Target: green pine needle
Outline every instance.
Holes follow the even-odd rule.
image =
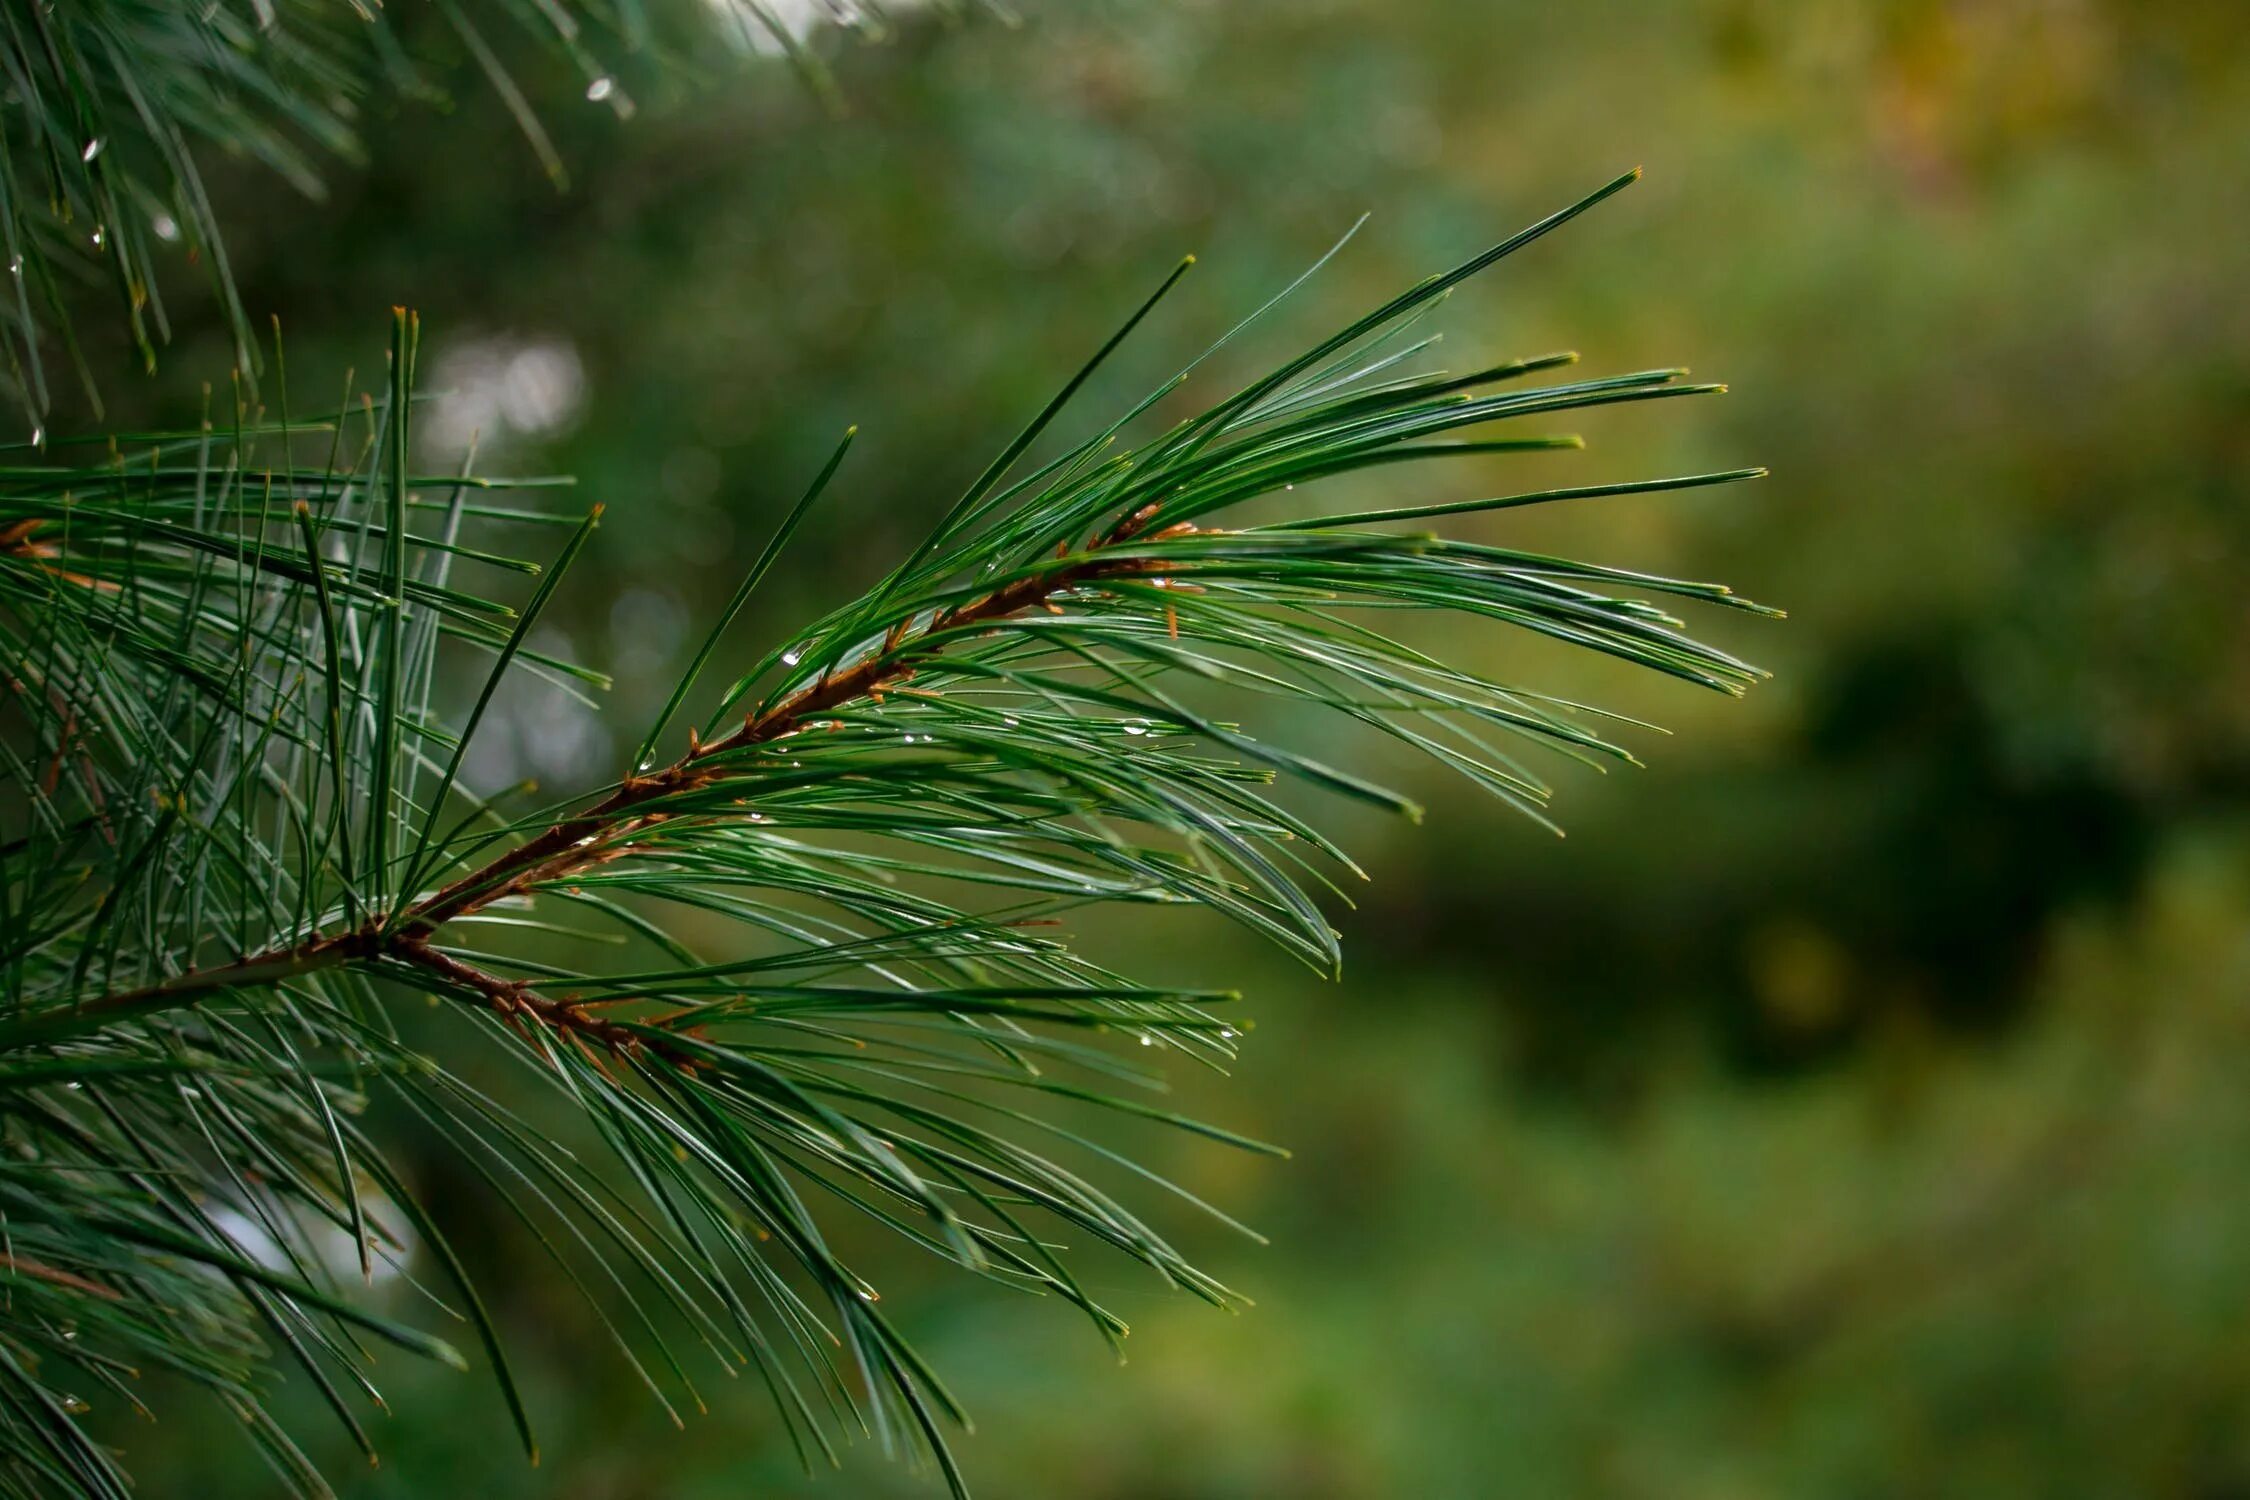
[[[68,310],[81,284],[107,284],[145,366],[172,334],[162,288],[189,269],[208,278],[235,340],[237,365],[249,376],[261,368],[253,327],[236,291],[224,234],[203,175],[206,164],[221,155],[257,164],[309,199],[321,198],[329,164],[362,160],[359,115],[382,90],[425,101],[442,98],[442,88],[385,6],[356,0],[204,0],[191,4],[73,2],[0,5],[0,126],[0,263],[0,385],[14,394],[39,442],[67,365],[99,412],[98,383],[78,353]],[[565,165],[507,63],[528,51],[556,58],[584,79],[584,97],[624,116],[634,104],[613,63],[660,78],[684,71],[706,40],[700,33],[662,34],[638,0],[439,0],[436,13],[512,116],[542,170],[559,188],[567,184]],[[834,91],[797,28],[759,0],[734,0],[728,18],[688,15],[697,28],[750,26],[758,49],[783,51],[820,94]],[[879,6],[839,6],[821,19],[879,33]]]
[[[1328,972],[1340,953],[1321,893],[1353,867],[1289,783],[1412,813],[1411,799],[1349,768],[1351,735],[1302,736],[1317,712],[1397,740],[1543,821],[1541,756],[1630,761],[1605,716],[1430,651],[1412,616],[1515,628],[1728,693],[1763,674],[1687,633],[1668,600],[1755,610],[1725,591],[1421,530],[1468,513],[1732,481],[1757,470],[1346,511],[1320,500],[1323,477],[1559,442],[1502,425],[1605,404],[1711,392],[1668,371],[1568,380],[1560,357],[1424,372],[1396,341],[1447,289],[1612,192],[1625,180],[1391,302],[1197,416],[1132,442],[1124,421],[1012,478],[1101,358],[1086,366],[880,585],[783,640],[667,745],[729,627],[842,473],[841,445],[750,568],[618,781],[537,811],[462,788],[463,759],[504,682],[526,673],[588,679],[525,645],[595,526],[585,516],[519,609],[510,542],[562,512],[466,504],[486,481],[408,470],[413,320],[396,323],[387,400],[308,424],[237,412],[232,431],[121,438],[85,461],[0,464],[0,646],[10,666],[0,741],[11,789],[0,873],[0,1495],[125,1495],[126,1475],[77,1420],[77,1391],[133,1401],[134,1371],[168,1369],[213,1392],[296,1492],[321,1483],[263,1406],[268,1361],[296,1365],[360,1443],[374,1341],[458,1361],[450,1346],[361,1310],[351,1285],[390,1265],[434,1267],[429,1294],[482,1343],[528,1451],[533,1421],[468,1274],[361,1119],[384,1098],[448,1140],[587,1296],[659,1401],[696,1403],[696,1373],[754,1366],[808,1463],[857,1427],[964,1486],[943,1434],[967,1418],[890,1322],[872,1276],[830,1233],[840,1216],[863,1215],[974,1276],[1064,1300],[1113,1343],[1126,1332],[1057,1247],[1104,1245],[1217,1306],[1238,1297],[1185,1259],[1129,1199],[1151,1183],[1229,1221],[1075,1124],[1087,1105],[1257,1152],[1276,1149],[1164,1107],[1161,1063],[1228,1064],[1246,1028],[1230,992],[1137,983],[1075,949],[1070,926],[1095,904],[1209,907]],[[519,1060],[577,1124],[556,1141],[465,1081],[477,1048]],[[434,681],[482,665],[470,710],[449,718]],[[686,916],[731,928],[707,950],[681,938]]]

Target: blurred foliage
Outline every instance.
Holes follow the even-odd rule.
[[[832,46],[841,116],[804,92],[737,82],[676,92],[634,81],[636,122],[590,107],[546,119],[576,186],[554,193],[496,102],[465,91],[450,121],[409,100],[366,129],[374,160],[319,216],[229,218],[246,306],[282,315],[298,387],[340,376],[389,303],[413,299],[440,335],[426,366],[456,384],[452,440],[574,473],[619,519],[562,612],[572,645],[620,674],[620,720],[634,723],[838,427],[865,424],[838,508],[744,630],[747,646],[861,586],[1181,250],[1204,261],[1121,384],[1170,368],[1371,210],[1375,221],[1293,314],[1320,323],[1639,160],[1650,184],[1446,313],[1459,360],[1578,347],[1593,374],[1691,357],[1737,391],[1724,405],[1589,424],[1592,452],[1533,461],[1565,484],[1692,466],[1770,462],[1767,485],[1487,518],[1471,533],[1729,580],[1794,618],[1732,639],[1781,677],[1743,712],[1631,683],[1606,694],[1684,733],[1645,772],[1565,785],[1560,845],[1472,805],[1410,828],[1352,825],[1375,884],[1346,926],[1350,977],[1321,988],[1218,935],[1172,960],[1249,987],[1263,1024],[1224,1095],[1183,1080],[1185,1101],[1298,1152],[1281,1166],[1154,1142],[1167,1168],[1271,1234],[1275,1245],[1183,1244],[1261,1304],[1243,1320],[1109,1286],[1137,1327],[1128,1372],[1053,1311],[932,1284],[901,1313],[984,1423],[965,1455],[986,1493],[1101,1497],[2141,1495],[2217,1500],[2249,1493],[2250,1103],[2235,1076],[2250,1025],[2250,618],[2234,571],[2250,552],[2250,313],[2234,248],[2250,223],[2250,9],[2190,0],[1699,0],[1695,3],[1054,1],[1013,30],[981,18]],[[385,1463],[355,1495],[924,1494],[880,1465],[804,1483],[748,1391],[677,1435],[605,1359],[565,1287],[500,1273],[504,1309],[557,1442],[538,1473],[493,1441],[493,1399],[437,1371],[394,1382]],[[520,700],[481,779],[588,777],[621,751],[561,704]],[[251,1493],[230,1438],[183,1422],[135,1438],[174,1493]],[[217,332],[146,385],[148,407],[193,411],[188,370],[225,368]],[[531,1262],[496,1221],[475,1251],[489,1269]],[[222,209],[274,191],[248,172],[212,181]],[[433,1179],[440,1208],[475,1223],[477,1189]]]

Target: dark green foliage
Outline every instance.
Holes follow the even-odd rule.
[[[153,367],[157,346],[171,337],[161,286],[183,263],[199,265],[226,313],[246,375],[260,370],[251,321],[236,291],[222,229],[198,162],[215,153],[257,161],[303,198],[320,199],[328,163],[362,156],[363,116],[377,91],[442,105],[445,68],[432,69],[423,55],[435,51],[471,66],[500,97],[548,178],[561,187],[567,170],[506,60],[525,49],[554,59],[580,79],[586,99],[630,115],[633,98],[610,69],[626,58],[653,76],[680,71],[684,54],[708,37],[671,37],[641,0],[433,0],[426,15],[353,0],[214,0],[186,5],[157,0],[10,0],[0,7],[0,258],[8,270],[0,301],[6,379],[38,430],[55,398],[57,345],[98,408],[97,383],[71,332],[70,309],[82,287],[106,285],[120,307],[142,362]],[[816,86],[826,80],[791,19],[764,0],[729,0],[729,23],[742,45],[787,53]],[[864,29],[880,29],[882,8],[851,4],[821,17]]]
[[[4,289],[7,371],[36,424],[54,397],[47,338],[58,334],[75,360],[68,310],[78,284],[105,281],[118,299],[144,362],[153,366],[156,344],[170,336],[158,267],[177,250],[203,267],[224,303],[244,370],[257,369],[250,322],[235,292],[224,243],[197,161],[212,148],[257,160],[306,197],[319,197],[324,158],[357,158],[360,104],[379,77],[413,92],[430,93],[382,9],[348,0],[229,0],[186,6],[137,0],[0,5],[0,65],[7,75],[6,148],[0,150],[0,233],[10,284]],[[436,8],[513,104],[521,100],[469,12],[486,12],[572,55],[593,79],[603,76],[581,39],[581,17],[640,36],[639,5],[538,4],[530,0],[441,1]],[[521,116],[535,143],[544,143],[527,109]]]
[[[1320,510],[1313,481],[1375,466],[1576,443],[1518,420],[1703,391],[1672,370],[1569,380],[1560,355],[1449,373],[1426,368],[1423,320],[1452,287],[1625,185],[1627,178],[1399,297],[1191,418],[1136,436],[1177,379],[1082,443],[1031,460],[1096,356],[887,577],[710,691],[721,632],[838,475],[841,447],[779,528],[618,782],[547,807],[462,789],[462,755],[504,677],[527,672],[575,690],[587,676],[533,649],[537,619],[594,527],[487,480],[410,471],[415,321],[398,316],[385,395],[315,423],[249,407],[199,434],[115,438],[81,462],[0,467],[0,629],[14,676],[0,737],[10,783],[0,914],[8,1011],[0,1021],[0,1266],[12,1298],[0,1331],[0,1487],[17,1494],[126,1492],[117,1464],[73,1420],[72,1397],[102,1386],[131,1401],[135,1369],[171,1369],[216,1391],[296,1490],[321,1482],[259,1404],[265,1360],[293,1361],[356,1436],[377,1342],[459,1357],[424,1334],[358,1313],[341,1282],[411,1256],[491,1359],[527,1448],[533,1427],[475,1291],[370,1128],[409,1115],[446,1140],[597,1304],[658,1400],[700,1402],[694,1371],[757,1370],[808,1462],[857,1430],[957,1475],[941,1433],[963,1415],[823,1228],[856,1211],[977,1276],[1065,1300],[1114,1341],[1127,1331],[1074,1269],[1086,1246],[1106,1246],[1199,1298],[1232,1301],[1119,1194],[1153,1176],[1075,1123],[1085,1105],[1270,1150],[1165,1108],[1156,1062],[1225,1066],[1238,1040],[1229,994],[1125,977],[1069,945],[1072,917],[1097,903],[1206,907],[1331,970],[1338,939],[1316,895],[1352,867],[1286,783],[1413,813],[1410,801],[1342,765],[1351,734],[1304,738],[1311,717],[1404,742],[1535,817],[1548,791],[1536,758],[1626,759],[1593,710],[1433,658],[1384,628],[1402,610],[1514,628],[1731,693],[1760,674],[1688,636],[1657,599],[1746,607],[1722,589],[1445,538],[1420,528],[1448,514],[1742,479],[1754,470],[1338,514]],[[555,1140],[473,1084],[475,1048],[519,1063],[550,1089],[585,1138]],[[528,527],[572,528],[544,571],[509,559]],[[442,677],[481,656],[486,672],[466,714],[447,713]],[[684,916],[731,931],[709,952],[678,935]],[[439,1004],[442,1027],[401,1029],[401,1004]],[[526,604],[497,599],[540,571]]]

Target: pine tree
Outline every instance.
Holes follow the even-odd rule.
[[[0,645],[8,664],[0,901],[0,1493],[124,1496],[126,1471],[80,1424],[89,1402],[137,1403],[141,1372],[168,1371],[213,1393],[297,1493],[326,1487],[264,1405],[277,1363],[313,1386],[363,1449],[383,1346],[465,1365],[452,1343],[370,1311],[350,1282],[392,1264],[465,1322],[531,1455],[534,1424],[474,1283],[384,1146],[402,1120],[445,1141],[590,1301],[658,1402],[697,1404],[708,1372],[755,1371],[808,1465],[860,1431],[963,1484],[944,1432],[965,1416],[828,1231],[858,1213],[971,1274],[1071,1303],[1112,1343],[1127,1329],[1082,1283],[1063,1244],[1108,1246],[1214,1305],[1236,1295],[1180,1256],[1136,1203],[1151,1190],[1232,1222],[1075,1123],[1088,1105],[1258,1152],[1274,1149],[1164,1107],[1162,1063],[1224,1067],[1242,1039],[1232,993],[1134,980],[1073,947],[1071,924],[1101,905],[1204,907],[1333,972],[1339,940],[1319,896],[1356,870],[1291,785],[1417,816],[1409,799],[1337,763],[1356,736],[1393,738],[1538,819],[1549,791],[1531,757],[1630,761],[1597,710],[1465,669],[1384,628],[1402,610],[1515,628],[1732,694],[1761,674],[1685,633],[1665,599],[1756,610],[1723,589],[1444,537],[1446,517],[1750,478],[1754,469],[1340,513],[1317,502],[1323,477],[1577,442],[1527,426],[1565,411],[1716,391],[1669,369],[1577,380],[1560,354],[1451,373],[1429,368],[1429,320],[1451,289],[1620,190],[1629,176],[1402,294],[1184,421],[1156,423],[1188,371],[1075,443],[1056,436],[1072,397],[1188,269],[1176,268],[874,588],[744,663],[722,642],[843,470],[849,433],[765,543],[616,782],[545,803],[528,786],[481,798],[462,783],[463,760],[502,685],[521,675],[591,694],[599,676],[536,649],[537,629],[601,516],[565,510],[553,485],[414,468],[416,319],[395,315],[384,389],[293,416],[282,362],[198,430],[17,447],[0,473]],[[562,1139],[470,1080],[489,1057],[508,1058],[573,1124]],[[680,915],[732,924],[722,952],[682,940]]]

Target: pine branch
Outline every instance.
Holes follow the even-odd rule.
[[[430,1125],[589,1296],[657,1400],[701,1399],[674,1340],[687,1331],[725,1372],[756,1368],[808,1463],[852,1425],[960,1480],[942,1430],[963,1416],[827,1232],[838,1211],[864,1215],[974,1275],[1064,1299],[1113,1342],[1126,1333],[1056,1247],[1056,1225],[1216,1304],[1234,1300],[1099,1180],[1116,1172],[1205,1204],[1064,1122],[1081,1105],[1157,1121],[1248,1150],[1274,1149],[1162,1107],[1159,1055],[1223,1068],[1241,1037],[1228,992],[1134,982],[1071,947],[1067,924],[1097,903],[1207,907],[1332,970],[1339,947],[1315,892],[1354,865],[1279,788],[1292,781],[1412,814],[1411,801],[1231,714],[1322,712],[1409,746],[1536,817],[1547,785],[1500,737],[1575,759],[1629,759],[1592,709],[1476,674],[1380,627],[1432,611],[1497,623],[1732,693],[1762,674],[1686,633],[1656,597],[1755,609],[1720,589],[1407,530],[1431,518],[1733,481],[1755,470],[1324,513],[1308,503],[1315,481],[1393,465],[1576,443],[1569,435],[1491,436],[1492,423],[1704,391],[1670,370],[1532,385],[1566,357],[1423,372],[1414,329],[1448,289],[1617,190],[1626,178],[1328,338],[1200,415],[1134,444],[1126,436],[1177,380],[1097,434],[1018,474],[1085,380],[1179,277],[1176,271],[879,585],[785,641],[728,686],[668,764],[650,763],[738,614],[839,471],[841,446],[764,549],[617,783],[540,810],[461,788],[462,758],[504,682],[529,672],[565,689],[587,679],[528,644],[600,513],[586,515],[544,572],[494,549],[506,532],[561,519],[493,482],[410,472],[414,321],[396,321],[386,395],[306,428],[239,410],[231,431],[132,443],[85,467],[0,465],[0,644],[13,668],[0,749],[12,789],[0,895],[0,1290],[0,1494],[122,1493],[123,1475],[72,1419],[57,1371],[171,1367],[218,1392],[291,1487],[317,1494],[320,1481],[258,1403],[266,1351],[291,1359],[358,1441],[364,1334],[456,1359],[412,1328],[370,1317],[340,1290],[341,1271],[414,1255],[441,1268],[480,1338],[527,1449],[531,1419],[464,1268],[356,1116],[379,1096]],[[550,1142],[455,1071],[473,1038],[527,1064],[586,1137]],[[488,657],[476,704],[456,725],[431,709],[439,661]],[[463,585],[468,570],[540,577],[520,611]],[[677,935],[686,913],[729,922],[727,952],[706,956]],[[401,997],[441,1000],[438,1040],[398,1024]],[[188,1345],[182,1308],[220,1332]]]
[[[1066,557],[974,602],[945,609],[911,638],[903,631],[853,666],[813,682],[746,717],[738,731],[707,744],[696,741],[684,757],[655,775],[631,777],[602,800],[412,904],[397,916],[377,916],[351,930],[257,953],[216,968],[189,971],[160,983],[83,1002],[70,1015],[72,1027],[105,1025],[116,1018],[192,1002],[209,991],[295,978],[352,962],[390,958],[422,967],[485,995],[502,1014],[527,1013],[620,1051],[633,1035],[533,995],[519,981],[504,981],[452,959],[428,944],[440,927],[538,885],[560,881],[603,861],[652,824],[636,810],[669,797],[757,780],[756,771],[725,758],[803,730],[812,718],[862,700],[879,700],[884,688],[911,674],[914,657],[933,653],[932,638],[1004,623],[1070,589],[1099,586],[1105,579],[1164,579],[1167,569],[1143,556],[1111,556],[1137,537],[1136,518],[1129,518],[1110,535],[1089,544],[1083,557]],[[1172,535],[1196,535],[1194,523],[1182,522]]]

